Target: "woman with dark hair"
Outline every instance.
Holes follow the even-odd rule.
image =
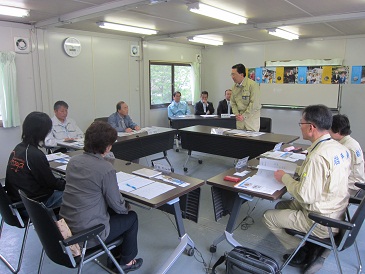
[[[42,112],[31,112],[25,119],[22,126],[22,142],[16,146],[11,153],[7,167],[5,183],[5,187],[9,196],[13,202],[21,201],[18,191],[19,189],[25,192],[28,197],[33,198],[41,197],[39,200],[43,202],[48,207],[55,207],[60,206],[62,199],[62,194],[66,183],[63,179],[55,177],[50,169],[49,164],[45,155],[39,148],[43,143],[45,138],[52,128],[52,123],[50,117],[46,114]]]
[[[138,251],[137,244],[138,221],[136,212],[130,210],[129,206],[119,191],[116,176],[116,172],[111,163],[104,158],[110,151],[117,138],[117,132],[112,126],[105,122],[97,121],[91,124],[85,133],[84,146],[84,153],[76,156],[72,157],[68,164],[66,172],[66,178],[67,182],[63,197],[63,202],[60,212],[61,217],[65,219],[72,233],[77,233],[83,230],[99,224],[105,224],[105,229],[100,235],[103,240],[108,243],[122,237],[123,241],[121,245],[113,250],[113,254],[120,263],[122,269],[126,272],[132,271],[138,269],[143,264],[143,259],[135,259]],[[93,247],[99,242],[90,240],[88,246]],[[108,268],[114,267],[112,263],[108,261]]]

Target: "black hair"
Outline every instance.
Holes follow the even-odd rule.
[[[311,105],[306,107],[303,111],[303,117],[306,121],[311,123],[316,126],[319,130],[328,130],[331,128],[332,124],[332,114],[330,110],[327,106],[319,104],[320,105]]]
[[[66,108],[67,110],[69,106],[68,105],[65,101],[57,101],[56,103],[55,101],[54,108],[55,112],[57,110],[62,106]]]
[[[337,133],[338,133],[343,136],[346,136],[351,134],[350,123],[348,117],[345,115],[338,114],[333,116],[333,119],[331,128],[332,132]]]
[[[244,65],[242,64],[237,64],[233,66],[232,65],[232,69],[236,69],[239,74],[243,74],[245,78],[246,76],[246,69]]]
[[[180,91],[176,91],[173,93],[173,97],[175,97],[176,94],[179,93],[181,97],[181,92]]]
[[[95,154],[98,153],[103,154],[106,150],[109,145],[113,145],[117,138],[117,131],[110,125],[106,122],[102,121],[94,121],[88,128],[85,133],[84,146],[84,151]]]
[[[116,106],[116,109],[117,111],[121,109],[121,105],[125,103],[124,101],[119,101]]]
[[[203,91],[202,90],[201,95],[206,94],[208,98],[209,94],[208,96],[208,91]]]
[[[231,89],[226,89],[228,90],[225,90],[225,94],[226,96],[226,91],[232,91]]]
[[[22,126],[22,135],[21,137],[24,143],[28,145],[32,145],[38,147],[40,146],[40,142],[44,142],[46,137],[52,128],[52,122],[50,118],[47,114],[42,112],[35,111],[28,114],[25,119]]]

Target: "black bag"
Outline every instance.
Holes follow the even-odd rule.
[[[280,273],[278,264],[274,259],[270,257],[252,249],[246,248],[241,246],[237,246],[232,250],[219,258],[215,264],[212,269],[212,274],[214,274],[216,267],[226,261],[226,274],[245,274],[249,273],[256,274],[276,274]]]

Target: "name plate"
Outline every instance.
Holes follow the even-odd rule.
[[[221,118],[229,118],[232,116],[229,114],[221,114]]]

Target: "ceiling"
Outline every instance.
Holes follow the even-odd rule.
[[[126,36],[140,37],[147,41],[171,41],[181,43],[189,43],[186,38],[195,35],[205,35],[218,40],[223,40],[225,44],[277,41],[283,40],[267,33],[267,29],[278,27],[300,35],[300,39],[361,35],[365,35],[365,0],[348,0],[344,1],[324,0],[229,0],[222,1],[216,0],[201,0],[201,2],[247,17],[249,23],[236,25],[189,12],[186,5],[197,0],[151,0],[147,1],[135,0],[121,0],[117,1],[99,0],[2,0],[0,4],[30,9],[30,16],[25,18],[8,17],[0,15],[0,21],[14,22],[27,24],[31,24],[38,28],[59,28],[115,34]],[[105,21],[159,30],[158,34],[144,37],[128,33],[102,29],[95,24],[100,21]]]

